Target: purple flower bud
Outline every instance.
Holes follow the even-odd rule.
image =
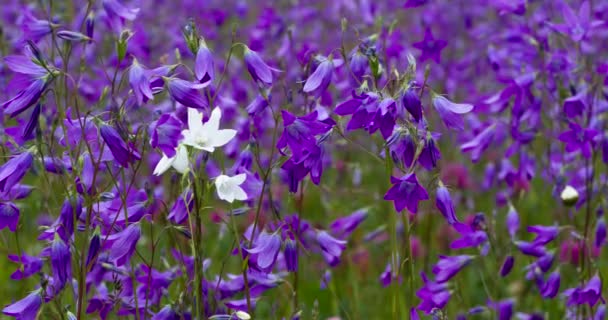
[[[108,125],[102,124],[99,129],[102,137],[106,144],[109,148],[115,160],[122,166],[126,168],[129,168],[129,163],[133,163],[141,159],[139,153],[134,149],[129,147],[126,142],[122,139],[116,130],[112,127]]]
[[[18,224],[20,211],[16,205],[10,202],[0,202],[0,230],[4,229],[4,228],[8,227],[11,232],[15,232],[17,228]]]
[[[337,219],[331,223],[329,228],[331,229],[332,233],[342,239],[349,237],[352,232],[367,218],[368,209],[361,209],[352,213],[351,215],[343,217]]]
[[[533,243],[521,241],[516,241],[514,242],[518,249],[524,254],[536,257],[541,257],[545,255],[546,254],[546,250],[544,246],[537,243]]]
[[[213,81],[215,77],[213,57],[203,38],[199,42],[200,44],[196,55],[194,71],[197,79],[202,83]]]
[[[438,187],[436,191],[436,205],[439,210],[445,218],[450,225],[451,225],[458,221],[455,212],[452,200],[448,190],[440,180]]]
[[[127,263],[127,262],[133,254],[135,250],[136,246],[141,234],[139,224],[133,223],[123,230],[118,233],[108,237],[114,241],[110,249],[110,261],[114,262],[117,267],[119,267]]]
[[[585,100],[587,99],[587,93],[585,90],[581,90],[578,94],[565,99],[563,105],[563,110],[568,118],[574,118],[577,116],[582,115],[586,108],[586,104]]]
[[[188,216],[188,212],[192,212],[194,205],[194,199],[190,190],[185,190],[176,200],[172,208],[167,217],[171,221],[176,224],[181,224],[186,220]]]
[[[33,109],[28,122],[26,126],[25,126],[23,130],[22,137],[24,140],[28,140],[32,138],[33,138],[33,134],[34,130],[38,127],[39,118],[41,110],[41,105],[37,104],[35,108]]]
[[[519,228],[519,216],[517,212],[513,206],[509,205],[509,210],[506,217],[506,224],[508,232],[512,239],[516,235]]]
[[[422,119],[422,115],[423,111],[421,101],[416,93],[413,88],[409,88],[401,95],[401,102],[405,108],[412,116],[417,123]]]
[[[358,50],[350,55],[350,60],[349,65],[354,77],[358,80],[361,81],[366,72],[367,72],[369,63],[368,62],[368,58],[362,53]]]
[[[386,288],[387,287],[391,284],[392,280],[392,268],[390,263],[387,263],[387,264],[384,270],[381,274],[379,279],[382,286]]]
[[[468,255],[460,255],[456,256],[440,256],[440,259],[437,264],[433,267],[432,271],[435,276],[435,281],[439,283],[447,282],[449,280],[459,272],[467,265],[471,262],[474,256]]]
[[[62,290],[68,280],[72,281],[71,280],[71,257],[70,250],[68,246],[57,234],[51,245],[51,264],[53,275],[53,285],[55,294]]]
[[[297,243],[293,240],[291,234],[285,241],[284,255],[286,267],[288,272],[294,272],[298,270],[298,256]]]
[[[27,296],[21,300],[15,302],[7,306],[3,309],[3,313],[6,315],[25,320],[26,319],[36,319],[41,306],[43,301],[42,300],[41,289],[32,292]]]
[[[316,241],[320,248],[321,248],[323,257],[328,264],[333,267],[339,264],[341,255],[343,251],[346,247],[347,242],[342,240],[338,240],[325,231],[318,231],[316,237]]]
[[[560,275],[559,271],[554,271],[556,272],[551,273],[548,278],[541,290],[541,296],[546,299],[549,298],[554,298],[557,294],[559,290],[560,286]]]
[[[515,260],[513,256],[510,255],[506,257],[505,260],[502,265],[499,273],[501,277],[505,277],[506,276],[510,273],[513,267],[514,263]]]
[[[253,51],[246,46],[245,45],[244,54],[244,61],[247,67],[247,69],[253,80],[257,82],[260,82],[268,86],[271,86],[273,82],[273,77],[271,68],[267,65],[255,51]]]
[[[324,59],[306,81],[302,90],[306,93],[312,93],[314,96],[318,97],[322,95],[330,84],[332,78],[334,65],[331,59]]]
[[[67,41],[79,42],[82,41],[90,41],[91,39],[85,35],[79,32],[72,31],[66,30],[62,30],[57,32],[57,37]]]
[[[468,113],[473,110],[473,106],[469,104],[460,104],[452,102],[446,98],[438,95],[434,95],[433,100],[433,105],[444,123],[449,129],[458,130],[463,130],[464,128],[463,121],[461,115]]]
[[[246,107],[246,109],[249,115],[254,115],[259,113],[265,109],[269,104],[268,105],[268,100],[258,94],[254,100]]]
[[[187,107],[202,110],[208,109],[209,105],[207,98],[198,91],[208,86],[211,82],[201,83],[192,83],[181,79],[173,78],[164,78],[167,83],[169,93],[173,99]]]
[[[604,245],[607,235],[606,223],[605,222],[603,217],[599,217],[599,220],[596,227],[595,242],[595,246],[596,248],[600,248]]]
[[[5,193],[12,189],[13,186],[17,185],[31,167],[33,160],[33,155],[28,151],[26,151],[12,158],[0,167],[0,191],[5,192]]]
[[[87,258],[85,266],[89,268],[95,264],[100,253],[101,245],[101,239],[99,229],[96,229],[90,240],[87,256]]]
[[[544,245],[554,240],[557,236],[559,232],[559,226],[548,226],[536,225],[527,227],[528,232],[536,233],[537,235],[534,241],[535,244],[539,244]]]
[[[95,14],[94,11],[91,11],[87,16],[85,21],[85,25],[86,33],[87,37],[92,41],[94,33]]]

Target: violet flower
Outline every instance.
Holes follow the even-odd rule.
[[[306,81],[302,90],[306,93],[311,93],[315,96],[318,97],[322,95],[330,84],[333,74],[334,64],[331,58],[323,58],[319,65]]]
[[[450,225],[454,224],[454,223],[458,222],[455,212],[453,203],[450,195],[448,190],[440,180],[438,187],[436,191],[436,205],[439,210],[445,218]]]
[[[444,123],[449,129],[458,130],[463,130],[464,128],[463,121],[461,115],[468,113],[473,110],[473,105],[467,104],[460,104],[452,102],[446,98],[442,96],[438,95],[433,95],[433,105],[438,113],[441,119]]]
[[[42,269],[44,261],[40,258],[35,256],[30,256],[26,254],[22,254],[21,256],[13,255],[12,254],[7,256],[10,261],[23,265],[16,269],[11,275],[10,278],[14,280],[18,280],[25,279],[35,274],[39,273]]]
[[[70,249],[66,243],[56,234],[55,238],[52,243],[51,248],[51,265],[53,273],[53,285],[55,294],[56,294],[63,289],[67,281],[71,281],[71,262],[70,264],[71,258]]]
[[[163,153],[169,157],[175,156],[178,145],[178,142],[182,136],[181,132],[182,125],[180,121],[171,114],[164,114],[150,126],[150,134],[151,138],[150,143],[153,148],[159,148]]]
[[[333,267],[339,264],[341,255],[346,246],[347,241],[339,240],[331,236],[328,232],[324,231],[317,231],[315,240],[321,249],[323,257],[328,264]]]
[[[37,290],[32,292],[24,298],[9,305],[5,307],[2,311],[4,314],[21,320],[36,319],[43,302],[42,295],[42,289]]]
[[[334,235],[342,239],[348,238],[351,234],[367,217],[368,213],[368,209],[359,209],[354,212],[350,215],[343,217],[337,219],[332,222],[329,227]]]
[[[391,182],[393,185],[387,192],[384,197],[384,200],[390,200],[394,201],[395,210],[399,212],[406,208],[413,213],[417,213],[418,209],[418,203],[421,201],[428,200],[429,197],[426,191],[420,184],[414,172],[412,172],[400,178],[391,177]]]
[[[114,128],[108,125],[102,124],[99,128],[101,136],[106,144],[109,148],[114,158],[119,164],[125,168],[129,168],[129,163],[134,163],[139,160],[142,160],[139,154],[133,147],[129,147]]]
[[[139,106],[143,105],[146,101],[154,99],[153,94],[150,85],[150,78],[146,69],[139,64],[138,60],[134,58],[131,66],[129,70],[129,83],[135,95],[137,102]]]
[[[115,265],[119,267],[125,265],[130,258],[133,254],[135,250],[136,246],[141,234],[140,227],[138,223],[131,223],[128,227],[121,231],[108,237],[108,239],[111,239],[113,244],[110,249],[110,257],[111,261],[115,263]]]
[[[414,90],[414,89],[410,87],[402,93],[401,98],[401,102],[403,106],[412,116],[416,122],[420,122],[422,118],[423,114],[423,108],[420,100],[418,94]]]
[[[599,135],[598,131],[594,129],[588,128],[583,129],[579,124],[572,122],[569,124],[570,130],[564,132],[559,135],[558,139],[566,144],[565,148],[566,152],[572,152],[580,150],[583,156],[587,159],[591,157],[592,152],[594,144],[594,140],[597,135]]]
[[[273,82],[272,70],[261,58],[255,51],[253,51],[246,46],[244,46],[244,61],[247,67],[249,73],[254,81],[262,83],[267,86],[271,86]]]
[[[201,83],[194,83],[184,80],[176,78],[171,78],[163,77],[167,85],[169,93],[174,100],[187,107],[196,109],[205,110],[209,108],[209,102],[206,96],[202,95],[199,90],[207,87],[211,82]]]
[[[252,248],[242,248],[249,256],[248,262],[251,267],[266,273],[271,272],[277,258],[281,245],[281,238],[277,233],[270,234],[263,232],[256,237]]]
[[[18,155],[13,157],[5,163],[0,167],[0,191],[7,192],[17,185],[29,170],[32,164],[33,160],[33,155],[29,151],[25,151]]]
[[[414,48],[421,50],[420,61],[423,62],[430,59],[437,63],[441,63],[441,52],[447,45],[447,41],[440,39],[435,39],[430,28],[427,27],[425,31],[424,38],[422,41],[418,42],[412,44]]]
[[[8,227],[11,232],[16,232],[19,220],[20,212],[19,208],[12,202],[0,202],[0,230]]]
[[[467,265],[473,260],[474,256],[468,255],[460,255],[456,256],[440,256],[440,260],[433,267],[432,271],[435,276],[435,280],[439,283],[447,282],[459,272]]]
[[[196,55],[195,62],[194,70],[197,80],[202,83],[213,81],[215,77],[214,64],[213,57],[211,53],[204,40],[201,38],[199,42],[199,47]]]

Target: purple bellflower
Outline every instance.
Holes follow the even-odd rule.
[[[473,106],[469,104],[461,104],[452,102],[446,98],[442,96],[438,95],[433,95],[433,105],[438,113],[441,119],[444,123],[449,129],[458,130],[463,130],[464,127],[463,122],[461,115],[468,113],[473,110]]]
[[[115,160],[122,166],[126,168],[129,168],[129,163],[133,163],[141,159],[139,153],[125,142],[114,128],[108,125],[102,124],[99,129],[101,136],[110,150]]]
[[[390,200],[394,201],[395,210],[399,212],[406,208],[413,213],[417,213],[418,209],[418,202],[429,199],[428,193],[420,184],[414,172],[412,172],[400,178],[391,177],[391,182],[393,185],[387,192],[384,197],[384,200]]]

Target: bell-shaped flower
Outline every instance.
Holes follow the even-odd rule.
[[[346,247],[347,241],[337,239],[331,236],[328,232],[324,231],[318,231],[316,237],[317,243],[321,249],[323,257],[328,264],[332,267],[338,265],[340,261],[340,257],[343,251]]]
[[[0,230],[4,229],[4,228],[8,227],[11,232],[15,232],[17,228],[20,214],[20,210],[16,205],[11,202],[0,202]]]
[[[214,64],[213,57],[211,53],[204,40],[201,37],[199,48],[196,56],[194,70],[196,78],[202,83],[213,81],[215,73],[214,70]]]
[[[421,201],[429,199],[427,191],[421,186],[416,177],[415,173],[411,173],[399,178],[391,177],[391,182],[393,185],[387,192],[384,197],[384,200],[390,200],[394,201],[395,210],[399,211],[399,212],[406,208],[413,213],[417,213],[418,203]]]
[[[138,105],[140,106],[148,100],[153,100],[153,93],[150,86],[150,80],[149,76],[144,68],[138,63],[137,59],[133,59],[133,62],[130,68],[129,73],[129,83],[135,95]]]
[[[123,167],[128,168],[130,163],[136,162],[141,159],[140,155],[133,147],[128,145],[121,137],[117,131],[112,127],[108,125],[102,124],[99,129],[100,130],[100,134],[106,144],[109,148],[115,160]]]
[[[174,116],[170,114],[164,114],[150,126],[150,134],[151,138],[150,143],[153,148],[158,148],[166,155],[170,157],[175,156],[178,143],[181,138],[181,131],[182,123]]]
[[[180,144],[177,148],[174,156],[169,157],[164,153],[161,159],[156,166],[153,173],[155,175],[160,176],[170,168],[172,167],[180,173],[184,173],[187,169],[189,165],[188,155],[188,151],[184,145]]]
[[[182,143],[186,145],[191,146],[197,149],[209,152],[214,152],[215,148],[224,146],[236,136],[237,131],[232,129],[219,129],[219,127],[221,116],[221,111],[217,106],[212,112],[210,118],[206,123],[202,124],[203,114],[196,110],[197,109],[188,108],[188,129],[182,132],[184,138]]]
[[[109,242],[112,242],[112,245],[110,249],[110,261],[114,262],[116,266],[120,267],[121,266],[126,264],[135,251],[136,246],[139,239],[141,235],[141,232],[139,224],[133,223],[123,230],[119,232],[108,237]]]
[[[167,85],[170,96],[175,100],[186,107],[198,109],[206,109],[209,107],[209,103],[206,97],[198,91],[208,86],[211,82],[201,83],[194,83],[180,79],[163,77]]]
[[[454,276],[467,265],[471,262],[474,257],[470,255],[459,255],[457,256],[441,256],[439,262],[433,267],[432,271],[435,276],[435,280],[439,283],[447,282],[449,280]]]
[[[42,290],[38,288],[38,290],[31,292],[28,296],[5,307],[2,311],[4,314],[19,319],[36,319],[39,311],[43,302],[42,293],[41,295]]]
[[[250,256],[248,261],[251,266],[263,272],[267,273],[271,272],[278,255],[281,245],[281,237],[277,234],[269,234],[263,231],[255,240],[254,246],[249,249],[243,249]]]
[[[271,86],[273,82],[272,70],[262,59],[255,51],[253,51],[246,46],[245,45],[244,52],[244,61],[246,65],[248,71],[254,81],[263,83],[267,86]]]
[[[449,129],[459,130],[463,130],[464,126],[463,121],[461,115],[469,112],[473,110],[473,106],[469,104],[463,104],[455,103],[442,96],[438,95],[433,95],[433,105],[438,113],[441,119],[444,123]]]
[[[64,287],[67,281],[71,281],[71,263],[70,265],[71,258],[70,249],[66,243],[62,240],[57,233],[51,245],[51,251],[50,255],[51,259],[51,264],[53,275],[53,282],[54,292],[57,293]]]
[[[17,185],[31,167],[33,160],[33,155],[28,150],[12,158],[0,167],[0,191],[7,192],[12,189],[13,186]]]
[[[306,81],[302,90],[306,93],[311,93],[318,97],[323,94],[329,85],[331,81],[333,73],[334,66],[333,62],[331,58],[325,58],[319,65]]]
[[[224,175],[220,175],[215,178],[215,183],[217,194],[219,198],[226,201],[230,203],[234,202],[236,200],[242,201],[247,200],[248,196],[241,186],[246,180],[246,173],[242,173],[235,176],[231,177]]]
[[[455,212],[454,206],[450,195],[448,190],[440,180],[439,185],[436,191],[436,205],[439,210],[446,219],[449,224],[453,224],[458,221]]]

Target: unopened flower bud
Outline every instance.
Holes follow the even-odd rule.
[[[563,190],[560,195],[561,198],[564,205],[568,206],[572,206],[577,203],[579,198],[579,194],[577,190],[573,187],[569,185],[567,185]]]

